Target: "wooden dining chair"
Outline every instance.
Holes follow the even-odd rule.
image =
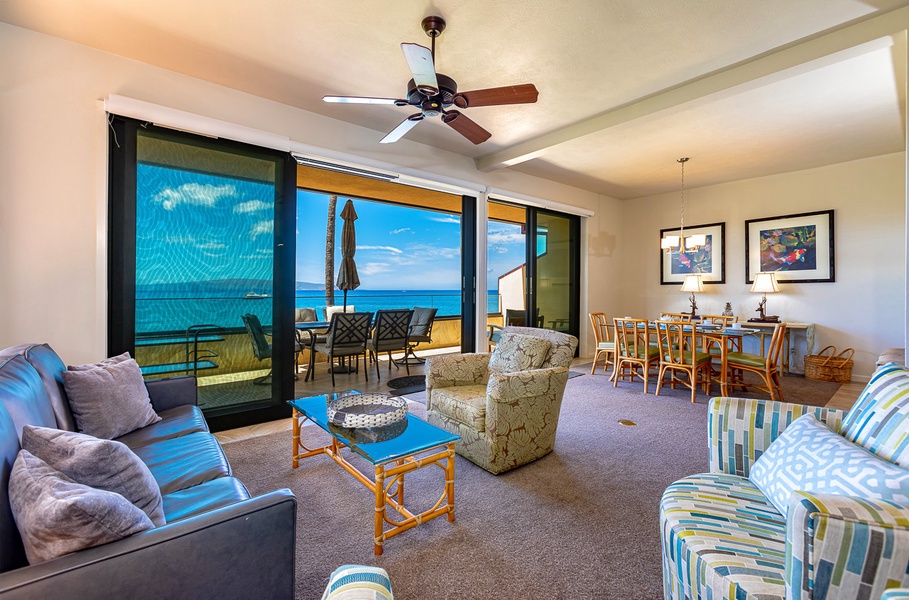
[[[747,387],[753,387],[769,393],[772,400],[783,401],[779,370],[779,361],[782,350],[787,327],[785,322],[776,324],[766,356],[743,352],[729,352],[725,362],[722,367],[733,385]],[[728,376],[737,372],[741,373],[752,372],[761,377],[764,386],[756,384],[746,384],[740,376],[730,377]],[[723,396],[727,395],[728,386],[724,386],[721,392]]]
[[[695,403],[697,386],[702,385],[705,394],[709,394],[711,378],[711,354],[699,350],[698,336],[695,326],[682,321],[657,322],[659,340],[660,364],[656,393],[658,395],[663,384],[668,382],[673,390],[679,384],[691,389],[691,402]],[[688,376],[684,379],[678,375],[684,373]],[[668,380],[664,378],[668,374]]]
[[[693,318],[691,313],[667,312],[660,312],[660,320],[681,321],[687,322],[691,322]]]
[[[635,376],[643,379],[644,391],[647,394],[650,370],[652,366],[658,365],[660,354],[658,345],[649,344],[648,320],[644,319],[615,318],[614,323],[616,338],[616,353],[613,377],[614,387],[617,387],[619,378],[633,380]]]
[[[702,324],[711,325],[716,325],[725,328],[731,327],[733,323],[738,322],[738,317],[733,315],[702,315],[701,320]],[[719,358],[721,352],[720,345],[721,341],[710,337],[702,336],[703,343],[702,350],[711,354],[715,358]],[[730,340],[733,345],[733,351],[741,351],[740,343],[740,339]]]
[[[609,365],[613,365],[613,373],[610,377],[611,380],[615,373],[615,359],[616,353],[615,344],[610,338],[610,324],[604,312],[590,312],[589,316],[596,343],[595,355],[591,369],[591,374],[594,374],[596,368],[600,363],[600,356],[604,357],[603,367],[604,373]]]

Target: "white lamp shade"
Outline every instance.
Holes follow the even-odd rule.
[[[679,244],[679,236],[664,236],[661,240],[661,249],[669,249],[677,247]]]
[[[686,274],[680,291],[685,292],[703,292],[704,288],[701,274],[691,274],[687,275]]]
[[[754,281],[750,289],[751,292],[760,293],[771,293],[780,292],[781,290],[776,279],[775,273],[768,273],[760,272],[755,275]]]
[[[706,245],[706,234],[696,234],[686,238],[685,241],[686,248],[693,249],[702,246]]]

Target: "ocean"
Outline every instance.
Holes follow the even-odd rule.
[[[272,323],[272,297],[263,289],[238,297],[234,294],[202,295],[197,288],[190,293],[164,293],[159,289],[151,293],[146,289],[147,294],[139,290],[136,301],[136,332],[146,334],[169,332],[182,332],[192,325],[211,325],[221,328],[243,328],[242,314],[255,313],[266,327]],[[405,290],[399,291],[358,289],[348,292],[348,305],[353,305],[357,311],[374,312],[379,309],[411,308],[415,306],[437,308],[439,316],[460,316],[461,290]],[[324,290],[297,290],[295,306],[299,308],[309,307],[316,308],[320,319],[324,317],[325,295]],[[489,291],[487,298],[487,311],[493,313],[499,311],[499,295],[494,291]],[[335,290],[334,305],[343,305],[343,292]]]

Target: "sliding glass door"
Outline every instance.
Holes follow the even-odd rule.
[[[283,401],[291,397],[293,381],[293,321],[280,318],[292,293],[284,290],[290,277],[281,276],[283,264],[293,252],[293,236],[282,235],[287,217],[285,172],[288,160],[283,154],[116,119],[112,126],[110,229],[110,353],[131,352],[147,379],[180,375],[196,376],[199,405],[210,419],[223,420],[226,426],[274,418],[287,412]]]
[[[489,295],[487,325],[494,342],[498,326],[519,325],[547,328],[570,333],[577,336],[579,332],[580,280],[580,217],[535,208],[515,205],[491,199],[488,206],[488,254],[487,258]]]

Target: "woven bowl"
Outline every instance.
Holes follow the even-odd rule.
[[[407,412],[406,401],[402,398],[379,393],[369,394],[351,394],[340,397],[328,404],[327,411],[328,422],[338,426],[349,428],[367,428],[384,427],[405,419]]]

